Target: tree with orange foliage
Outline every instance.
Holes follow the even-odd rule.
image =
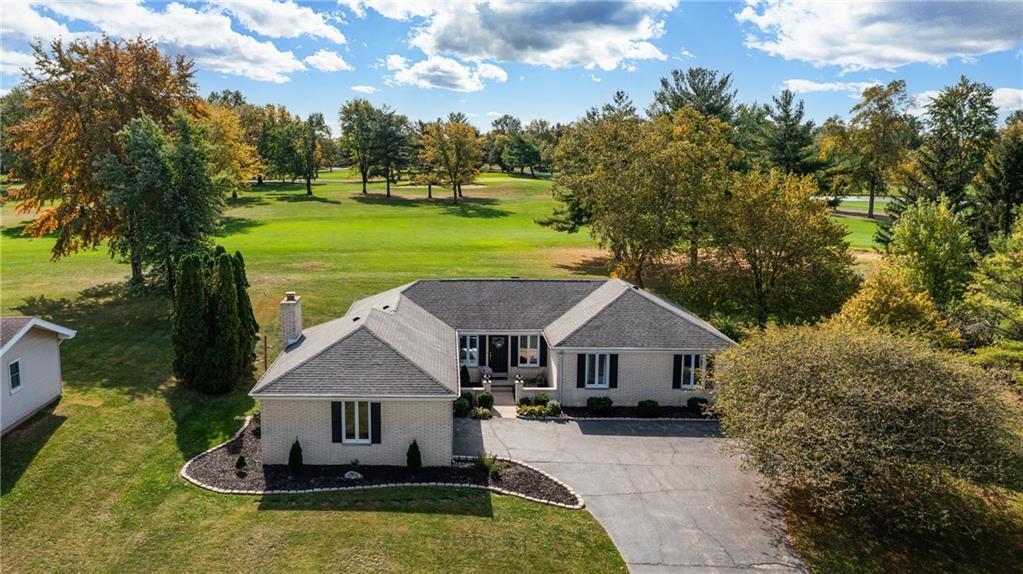
[[[132,119],[144,114],[165,126],[179,107],[194,114],[199,108],[192,62],[180,56],[172,60],[161,55],[154,42],[146,39],[116,40],[105,37],[96,41],[51,42],[48,52],[40,43],[34,46],[35,69],[28,69],[22,82],[27,94],[28,119],[10,128],[8,140],[3,143],[26,160],[24,164],[12,165],[13,176],[24,180],[24,186],[12,193],[19,213],[37,212],[35,219],[23,232],[36,236],[58,232],[52,251],[54,261],[83,249],[95,249],[105,240],[114,239],[121,226],[119,209],[108,201],[108,189],[95,178],[97,159],[121,153],[117,133]],[[141,281],[143,267],[136,254],[131,254],[132,280]]]

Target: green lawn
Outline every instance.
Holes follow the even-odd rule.
[[[169,303],[160,294],[126,295],[120,289],[128,270],[102,252],[82,253],[55,263],[48,260],[53,238],[31,239],[17,235],[27,219],[5,204],[0,259],[2,311],[42,316],[78,330],[78,336],[62,346],[65,394],[57,407],[3,438],[1,477],[3,572],[74,571],[374,571],[624,571],[624,563],[601,527],[586,511],[570,511],[470,490],[414,489],[282,498],[215,495],[187,484],[176,475],[185,460],[228,437],[240,424],[235,418],[256,408],[243,389],[214,400],[176,387],[169,370]],[[221,244],[245,253],[257,317],[276,345],[277,303],[285,289],[303,294],[305,321],[313,324],[342,314],[353,299],[421,277],[478,276],[584,276],[602,271],[598,252],[587,235],[563,235],[538,226],[531,220],[548,213],[552,205],[545,181],[487,175],[484,189],[464,189],[466,199],[456,207],[442,188],[433,202],[425,201],[425,190],[401,188],[392,200],[382,198],[379,184],[364,198],[341,172],[323,175],[308,198],[301,184],[267,185],[231,203]]]

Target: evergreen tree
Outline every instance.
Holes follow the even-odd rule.
[[[716,117],[727,123],[732,123],[736,91],[731,89],[732,85],[730,73],[718,77],[718,71],[699,67],[685,70],[673,69],[671,78],[660,78],[661,87],[654,93],[654,101],[647,112],[652,116],[673,113],[683,107],[689,107],[706,116]]]
[[[239,321],[241,326],[240,346],[241,374],[245,373],[252,358],[257,334],[260,328],[255,318],[251,302],[247,290],[249,283],[247,279],[244,260],[240,251],[236,251],[233,260],[233,268],[237,293]]]
[[[796,105],[794,93],[786,89],[779,96],[773,97],[773,104],[766,107],[767,114],[771,121],[765,140],[766,154],[770,164],[786,173],[801,175],[807,174],[813,170],[813,121],[804,121],[804,103],[801,99]]]
[[[202,255],[192,254],[182,257],[177,275],[178,279],[175,288],[175,297],[174,314],[172,322],[172,341],[174,349],[174,371],[179,380],[189,386],[196,386],[202,373],[202,366],[206,358],[207,336],[208,329],[206,310],[206,282]]]
[[[239,378],[241,360],[241,322],[239,318],[236,283],[233,269],[232,256],[222,252],[218,258],[208,288],[207,322],[209,326],[202,380],[198,383],[201,389],[212,394],[221,394],[230,391]]]
[[[1012,229],[1014,214],[1018,213],[1023,202],[1023,123],[1017,123],[1004,130],[999,141],[992,147],[975,181],[976,203],[976,216],[974,220],[974,235],[979,247],[986,250],[991,236],[995,234],[1008,235]]]

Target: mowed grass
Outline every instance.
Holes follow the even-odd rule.
[[[2,517],[0,569],[5,572],[93,571],[121,572],[328,571],[362,572],[517,571],[621,572],[625,565],[602,528],[586,511],[570,511],[476,491],[452,489],[411,489],[295,497],[251,497],[216,495],[189,485],[176,475],[184,461],[229,437],[240,426],[237,417],[257,408],[242,388],[224,397],[210,398],[177,387],[170,372],[170,302],[159,293],[124,294],[127,266],[111,261],[105,252],[87,252],[51,263],[52,238],[29,239],[18,235],[27,217],[14,215],[10,204],[2,207],[3,226],[0,259],[0,301],[4,312],[38,315],[79,330],[77,337],[62,346],[65,393],[60,403],[2,439],[0,472]],[[532,222],[552,208],[546,182],[499,176],[482,177],[485,188],[465,188],[465,201],[454,207],[448,190],[435,189],[437,199],[427,202],[425,189],[397,188],[392,199],[382,198],[382,185],[374,184],[367,198],[341,173],[323,174],[309,198],[300,184],[268,184],[230,203],[220,244],[245,254],[257,318],[269,336],[272,359],[278,338],[277,302],[289,288],[302,294],[306,324],[314,324],[342,314],[352,300],[421,277],[485,276],[580,277],[602,272],[600,253],[587,236],[558,234]]]

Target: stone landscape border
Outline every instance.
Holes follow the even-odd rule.
[[[540,499],[495,486],[466,483],[434,482],[414,483],[390,483],[307,489],[256,490],[224,489],[206,483],[189,475],[188,471],[191,464],[201,457],[224,446],[240,436],[252,421],[253,416],[246,416],[242,425],[229,439],[198,454],[185,463],[179,472],[179,476],[191,484],[203,489],[220,494],[249,495],[257,496],[264,495],[286,495],[371,490],[389,488],[420,487],[466,488],[491,491],[498,494],[518,497],[529,501],[567,509],[577,510],[584,508],[585,504],[581,496],[566,484],[548,473],[528,464],[514,459],[494,456],[495,460],[516,464],[539,473],[567,490],[577,501],[575,505],[566,504],[546,499]],[[452,461],[473,461],[477,457],[456,455]]]

